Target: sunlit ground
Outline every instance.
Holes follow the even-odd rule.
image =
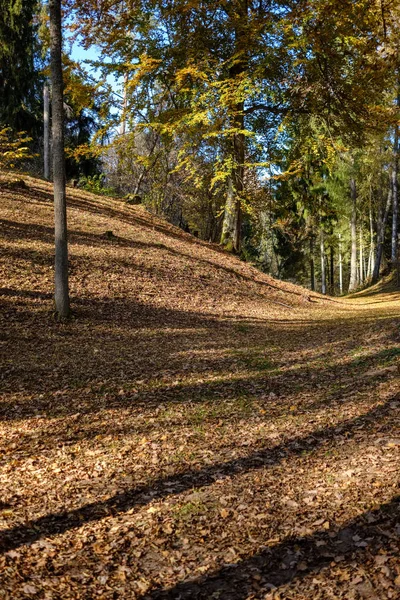
[[[67,324],[56,323],[52,315],[52,208],[49,184],[26,178],[28,189],[0,186],[2,245],[1,277],[2,361],[0,418],[1,548],[0,598],[81,598],[325,599],[400,598],[399,423],[400,294],[394,290],[335,301],[307,295],[301,288],[275,281],[227,255],[148,215],[145,210],[70,189],[71,290],[74,318]]]

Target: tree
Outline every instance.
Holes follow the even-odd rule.
[[[0,0],[0,124],[10,127],[15,131],[26,131],[29,135],[37,137],[40,131],[41,114],[40,107],[41,103],[40,80],[40,46],[37,34],[37,24],[34,19],[38,8],[38,0],[15,1],[11,0]]]
[[[114,149],[107,151],[113,178],[119,182],[120,191],[131,192],[159,214],[209,239],[219,239],[225,248],[239,253],[277,274],[315,287],[315,279],[328,279],[333,292],[337,259],[340,264],[339,289],[354,288],[366,278],[364,246],[369,222],[369,277],[373,271],[374,251],[382,233],[380,210],[386,191],[387,162],[373,164],[373,152],[382,159],[386,145],[393,146],[392,131],[398,117],[394,99],[396,8],[387,4],[379,6],[368,0],[302,0],[295,2],[261,0],[205,1],[128,0],[113,2],[66,0],[76,16],[73,25],[86,46],[96,44],[104,53],[97,65],[124,80],[122,122],[124,135],[115,136],[116,121],[110,120],[109,128],[114,130]],[[381,246],[383,261],[389,257],[387,226]],[[314,260],[318,230],[322,241],[321,261]],[[392,226],[397,232],[396,211],[393,203]],[[337,194],[328,190],[336,178]],[[367,138],[376,134],[373,144]],[[267,173],[272,184],[268,190]],[[351,166],[357,157],[357,168]]]
[[[14,167],[19,162],[31,157],[28,146],[31,138],[26,136],[24,133],[14,134],[10,128],[0,128],[0,169],[3,168],[9,169]]]
[[[351,292],[355,291],[358,285],[357,260],[357,189],[355,177],[353,175],[350,180],[351,211],[350,229],[351,233],[351,253],[350,276],[350,281],[348,291]]]
[[[50,58],[52,93],[52,123],[53,157],[54,204],[55,226],[55,306],[58,317],[63,318],[68,317],[70,311],[68,281],[68,256],[67,233],[66,191],[65,178],[64,137],[63,75],[62,66],[62,35],[61,0],[49,0],[50,30]]]
[[[393,159],[392,182],[392,191],[393,195],[392,204],[392,228],[391,251],[391,259],[392,267],[393,269],[397,263],[398,257],[398,208],[399,203],[398,196],[398,187],[399,165],[399,136],[398,125],[396,122],[394,136]],[[396,104],[399,105],[399,97]]]
[[[49,87],[46,81],[43,88],[43,152],[44,174],[45,179],[50,179],[50,112],[49,108],[50,98]]]

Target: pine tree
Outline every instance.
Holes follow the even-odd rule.
[[[40,60],[40,50],[35,19],[38,7],[38,0],[26,0],[22,1],[6,0],[0,0],[0,123],[10,127],[15,131],[26,131],[32,136],[37,135],[41,128],[40,110],[41,102],[39,64]]]

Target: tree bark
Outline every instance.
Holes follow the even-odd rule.
[[[242,200],[244,185],[245,136],[242,132],[244,128],[244,101],[233,102],[231,106],[229,115],[230,125],[235,131],[233,135],[229,150],[229,157],[233,165],[228,181],[227,196],[222,227],[221,244],[227,249],[236,253],[240,253],[242,232]],[[229,77],[234,89],[236,84],[247,68],[247,54],[248,34],[247,30],[249,6],[247,0],[241,0],[237,3],[227,4],[227,13],[235,22],[235,55],[241,58],[236,58],[229,70]]]
[[[369,217],[370,231],[370,246],[368,263],[367,278],[369,280],[371,280],[374,269],[375,254],[374,237],[373,213],[372,208],[372,190],[370,193]]]
[[[352,205],[352,210],[350,226],[351,232],[351,254],[350,275],[349,292],[354,291],[357,287],[358,283],[357,272],[357,231],[356,227],[357,223],[357,193],[356,182],[353,177],[350,181],[350,186]]]
[[[55,226],[55,305],[57,315],[62,318],[68,317],[70,311],[68,281],[68,256],[67,233],[66,193],[65,178],[64,137],[63,79],[62,68],[62,36],[61,13],[61,0],[49,0],[50,28],[50,48],[52,95],[52,123],[53,157],[54,204]]]
[[[221,243],[227,250],[239,253],[241,249],[241,239],[242,209],[241,204],[243,189],[245,149],[245,136],[241,133],[237,133],[233,135],[232,148],[233,168],[228,180],[227,196],[226,201],[222,228]],[[244,130],[243,102],[235,106],[235,114],[232,120],[232,125],[237,129]]]
[[[49,87],[46,81],[43,88],[43,142],[44,146],[43,150],[44,170],[44,178],[48,180],[50,179],[50,115],[49,104],[50,100]]]
[[[330,294],[334,296],[335,291],[334,272],[334,250],[332,246],[330,248]]]
[[[322,294],[326,294],[326,278],[325,257],[324,235],[324,231],[321,227],[320,234],[320,245],[321,267],[321,290]]]
[[[123,100],[122,111],[122,117],[120,134],[123,136],[126,132],[126,125],[127,103],[127,91],[128,75],[126,72],[124,75]]]
[[[343,272],[342,255],[342,251],[341,234],[339,234],[339,244],[338,248],[339,256],[339,288],[340,294],[343,294]]]
[[[310,238],[310,280],[311,290],[315,292],[315,274],[314,253],[314,239],[313,234]]]
[[[363,285],[364,281],[364,258],[363,243],[362,228],[360,224],[359,237],[359,285]]]
[[[398,128],[397,124],[395,127],[394,150],[394,158],[392,176],[392,187],[393,191],[392,206],[392,230],[391,253],[391,259],[392,267],[394,269],[397,261],[398,241],[398,172],[399,168],[398,151],[398,143],[399,141]]]
[[[379,277],[383,251],[386,224],[392,201],[392,187],[390,187],[389,190],[385,209],[383,214],[379,219],[377,231],[377,237],[376,252],[374,269],[372,279],[372,283],[376,283],[378,281]]]

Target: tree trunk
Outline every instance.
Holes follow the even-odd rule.
[[[69,316],[68,263],[67,226],[65,178],[64,139],[63,77],[62,70],[62,38],[61,15],[61,0],[49,0],[50,30],[51,81],[52,85],[52,122],[53,156],[54,205],[55,223],[55,302],[56,312],[59,317],[63,318]]]
[[[378,221],[377,236],[376,253],[374,269],[372,279],[372,283],[376,283],[379,278],[380,270],[382,259],[386,224],[390,208],[392,201],[392,187],[390,187],[389,190],[385,209],[383,215],[381,210],[381,215]]]
[[[334,289],[335,285],[334,280],[334,250],[332,246],[330,248],[330,294],[334,296],[335,291]]]
[[[325,257],[324,236],[324,232],[322,228],[321,227],[320,236],[320,242],[321,264],[321,290],[322,294],[326,294],[326,278]]]
[[[311,290],[315,292],[315,274],[314,253],[314,238],[312,235],[310,238],[310,278]]]
[[[354,177],[350,181],[350,185],[352,204],[352,210],[350,226],[351,232],[351,254],[350,275],[349,292],[354,291],[357,287],[358,283],[357,272],[357,231],[356,227],[357,223],[357,192],[356,183]]]
[[[49,88],[46,81],[43,88],[43,130],[44,132],[43,137],[44,149],[43,147],[44,170],[44,178],[48,180],[50,179],[50,122],[49,99],[50,101]]]
[[[125,135],[126,131],[126,124],[127,102],[127,91],[128,75],[126,72],[124,75],[123,100],[122,113],[121,129],[120,132],[122,136]]]
[[[398,144],[399,140],[398,131],[398,127],[396,124],[395,128],[394,149],[394,161],[392,175],[392,184],[393,194],[392,203],[393,207],[392,214],[392,230],[391,253],[391,258],[392,268],[395,268],[397,260],[398,238],[398,169],[399,165],[398,156]]]
[[[364,281],[364,258],[363,245],[362,228],[360,224],[359,237],[359,285],[363,285]]]
[[[370,232],[370,246],[368,263],[367,278],[369,280],[371,280],[374,269],[375,250],[374,243],[374,227],[373,223],[372,200],[372,190],[370,196],[369,216]]]
[[[233,168],[228,180],[227,195],[222,228],[221,243],[227,250],[239,253],[241,249],[241,236],[242,214],[241,202],[243,190],[245,147],[245,136],[241,133],[235,133],[233,138],[232,147]],[[244,126],[243,107],[243,102],[235,106],[236,113],[232,121],[235,128],[243,130]]]
[[[222,228],[221,243],[228,250],[239,253],[241,249],[242,207],[242,200],[244,185],[245,139],[244,130],[244,101],[238,98],[237,82],[241,82],[241,76],[248,69],[247,58],[248,32],[247,28],[249,7],[247,0],[240,0],[236,3],[227,3],[226,8],[227,13],[235,24],[235,46],[234,50],[235,60],[229,70],[229,78],[232,85],[232,104],[229,108],[229,125],[234,131],[229,150],[229,158],[232,164],[231,172],[229,177],[226,203]]]
[[[339,245],[338,249],[339,255],[339,288],[340,294],[343,294],[343,274],[342,253],[341,234],[339,234]]]

